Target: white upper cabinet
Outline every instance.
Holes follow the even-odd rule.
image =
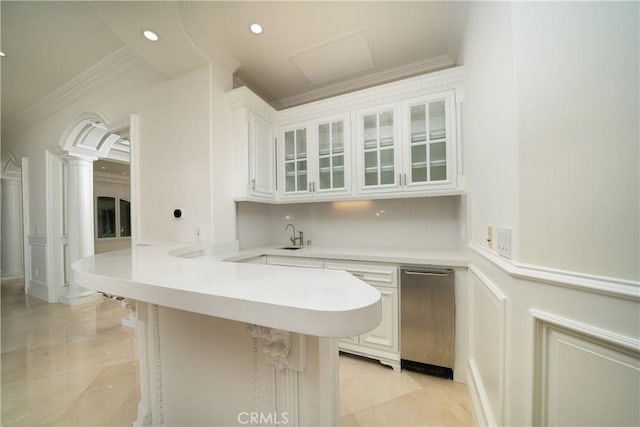
[[[312,189],[309,177],[309,163],[308,138],[309,130],[306,125],[295,125],[297,126],[286,127],[281,129],[279,138],[280,168],[280,193],[282,196],[295,197],[304,197],[311,193]]]
[[[279,193],[282,199],[307,199],[332,198],[350,194],[351,190],[350,168],[351,158],[349,114],[329,117],[324,119],[283,127],[280,131],[278,151],[279,186]]]
[[[314,191],[322,195],[331,194],[349,194],[351,187],[351,164],[350,127],[349,114],[329,118],[317,122],[314,126],[314,132],[318,141],[315,152],[317,156],[317,173],[314,177]]]
[[[338,96],[279,111],[275,110],[244,86],[227,92],[234,116],[234,196],[236,200],[251,200],[276,203],[382,198],[416,197],[463,194],[464,180],[459,133],[463,98],[463,67],[457,67]]]
[[[370,109],[359,111],[357,115],[357,189],[359,194],[382,192],[399,191],[401,186],[401,143],[400,132],[401,124],[399,103],[380,106]]]
[[[424,190],[439,188],[455,188],[456,182],[456,159],[454,110],[455,106],[455,92],[451,90],[409,100],[403,102],[403,177],[403,186],[405,191]]]
[[[235,200],[247,200],[270,201],[274,200],[276,194],[275,181],[275,146],[276,142],[275,135],[276,131],[275,122],[276,112],[266,103],[246,87],[241,87],[227,92],[227,97],[231,106],[233,158],[233,163],[229,165],[229,172],[234,175],[233,190]]]
[[[454,189],[456,184],[455,155],[455,123],[453,119],[455,104],[455,92],[450,90],[392,104],[383,105],[358,111],[357,154],[358,158],[357,179],[358,194],[422,191],[427,192],[433,190]]]
[[[273,125],[256,114],[251,114],[249,125],[249,187],[248,191],[250,196],[263,197],[273,197],[275,190],[275,159],[274,155],[275,143],[275,131]]]

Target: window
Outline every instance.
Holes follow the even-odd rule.
[[[126,238],[131,237],[131,223],[130,202],[127,200],[109,196],[98,196],[96,202],[96,233],[98,239],[117,238]]]

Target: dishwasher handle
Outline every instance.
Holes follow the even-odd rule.
[[[445,277],[451,275],[452,271],[451,270],[443,271],[422,271],[406,270],[401,271],[405,274],[409,275],[430,276]]]

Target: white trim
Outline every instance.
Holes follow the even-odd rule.
[[[553,314],[539,310],[532,307],[529,312],[534,319],[577,334],[588,337],[607,344],[613,346],[620,348],[637,356],[640,356],[640,340],[603,329],[584,323]]]
[[[134,66],[144,62],[131,50],[126,46],[118,49],[91,67],[22,112],[11,118],[4,124],[5,135],[9,135],[29,126],[60,110],[98,88],[103,87],[107,82],[112,81],[125,74]]]
[[[29,160],[26,156],[21,159],[22,181],[22,205],[23,227],[23,265],[25,278],[29,277],[31,269],[31,256],[28,236],[30,232],[30,215],[29,168]],[[29,290],[29,280],[25,279],[25,286],[24,290],[27,294]]]
[[[454,66],[455,62],[446,54],[440,56],[415,62],[390,69],[367,75],[367,76],[333,84],[317,89],[312,90],[296,95],[275,100],[271,103],[275,108],[279,110],[299,105],[334,96],[338,94],[352,92],[364,88],[381,84],[403,78],[408,75],[413,75],[422,74]]]
[[[47,239],[53,243],[46,248],[46,262],[47,280],[50,285],[48,291],[48,301],[52,302],[56,301],[55,294],[56,283],[55,282],[55,251],[53,242],[55,241],[55,230],[53,210],[56,206],[53,196],[54,185],[59,184],[56,178],[54,181],[53,171],[55,154],[46,149],[45,154],[45,211],[46,233]]]
[[[506,419],[507,395],[506,396],[507,356],[507,348],[508,309],[507,304],[508,298],[493,281],[474,265],[470,264],[468,267],[469,272],[477,277],[485,294],[489,297],[496,306],[500,313],[499,338],[499,358],[498,362],[499,378],[499,390],[500,420],[503,425]],[[472,308],[470,312],[471,316],[470,320],[473,320],[473,306],[475,297],[473,294],[474,291],[472,286],[472,298],[470,299]],[[474,325],[472,322],[470,334],[471,340],[475,334]],[[471,356],[475,356],[475,349],[471,342]],[[495,420],[495,412],[492,411],[492,415]],[[479,372],[475,374],[480,378]]]
[[[464,68],[460,66],[398,81],[345,94],[307,104],[278,111],[277,116],[277,125],[281,126],[321,118],[326,115],[331,115],[338,111],[346,111],[357,110],[400,101],[406,99],[420,96],[449,89],[454,89],[462,85],[464,78]]]
[[[20,279],[24,279],[24,274],[20,275],[3,276],[0,278],[0,282],[2,283],[5,283],[11,281],[15,281]]]
[[[566,287],[627,300],[640,301],[640,282],[636,281],[581,273],[556,269],[528,264],[520,263],[500,257],[492,251],[473,242],[468,245],[469,249],[491,262],[514,278],[524,279],[556,286]]]
[[[121,184],[126,185],[130,183],[130,177],[124,177],[123,175],[119,175],[102,172],[94,171],[93,175],[94,177],[94,181],[104,183]]]
[[[37,298],[43,301],[48,302],[48,297],[49,291],[46,283],[32,279],[28,279],[29,284],[28,289],[28,294]]]
[[[636,358],[640,357],[640,340],[603,329],[581,322],[539,310],[531,307],[528,312],[531,316],[534,334],[532,368],[532,425],[547,425],[549,390],[549,335],[552,330],[562,333],[567,333],[585,341],[589,341],[610,349]]]
[[[139,116],[136,114],[131,114],[129,128],[130,156],[130,180],[131,224],[131,238],[133,246],[140,243],[141,235],[139,218],[141,219],[139,198],[140,194],[140,178],[139,173],[140,169],[139,162],[140,151],[139,142]]]
[[[496,420],[492,410],[486,390],[478,371],[477,366],[473,358],[468,361],[468,370],[467,381],[474,418],[476,425],[481,426],[497,426]]]

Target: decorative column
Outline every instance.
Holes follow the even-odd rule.
[[[68,231],[69,264],[83,257],[94,255],[94,232],[93,209],[93,162],[96,158],[74,155],[67,157],[68,169],[67,203]],[[72,278],[67,289],[67,294],[60,299],[62,303],[72,305],[87,302],[94,299],[101,299],[101,295],[95,291],[79,287]]]

